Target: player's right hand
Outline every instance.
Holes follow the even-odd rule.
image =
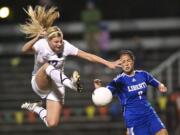
[[[43,38],[47,36],[47,34],[46,29],[42,28],[42,29],[38,34],[38,38]]]
[[[98,87],[102,87],[102,81],[99,79],[94,79],[94,85],[95,89],[100,88]]]

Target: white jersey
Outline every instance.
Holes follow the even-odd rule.
[[[41,39],[37,41],[33,46],[35,50],[35,58],[34,69],[32,73],[32,75],[35,75],[38,70],[42,65],[50,60],[52,60],[58,58],[62,58],[61,65],[62,69],[63,67],[65,58],[69,55],[77,55],[78,51],[78,48],[77,48],[73,45],[68,42],[69,41],[63,40],[64,44],[64,48],[62,52],[58,54],[53,51],[50,47],[48,43],[47,39]]]

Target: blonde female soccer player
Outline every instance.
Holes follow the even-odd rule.
[[[28,37],[33,38],[22,47],[22,53],[33,53],[35,57],[34,65],[34,69],[32,73],[32,78],[31,82],[33,90],[42,98],[46,98],[46,109],[41,106],[37,103],[33,103],[25,102],[21,107],[30,111],[37,113],[44,122],[48,127],[54,127],[58,125],[60,119],[60,115],[63,107],[65,92],[64,85],[76,90],[80,88],[77,86],[75,87],[73,82],[64,75],[63,71],[65,58],[70,55],[76,56],[87,60],[91,62],[95,62],[103,64],[112,69],[113,69],[119,66],[118,61],[111,62],[101,58],[93,54],[88,53],[81,50],[76,47],[67,41],[63,39],[63,34],[61,30],[56,26],[52,26],[54,21],[59,17],[59,13],[55,7],[52,7],[46,11],[45,7],[37,6],[34,9],[30,6],[26,12],[29,16],[28,21],[23,25],[21,25],[21,31],[25,33]],[[78,84],[79,75],[76,71],[73,75],[74,82]]]

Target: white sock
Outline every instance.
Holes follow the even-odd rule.
[[[74,85],[72,81],[62,72],[61,72],[55,68],[51,65],[49,65],[46,70],[46,74],[50,77],[51,77],[51,78],[54,82],[58,88],[63,86],[64,85],[67,87],[71,88],[69,89],[77,90],[77,89]]]
[[[42,107],[36,106],[33,111],[39,115],[39,117],[43,120],[47,127],[48,127],[48,124],[46,120],[47,112],[47,110]]]
[[[63,78],[62,82],[65,86],[69,87],[69,88],[74,90],[77,91],[77,89],[71,80],[68,78],[67,77],[65,74],[62,74],[62,78]]]

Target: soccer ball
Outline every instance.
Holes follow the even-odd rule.
[[[100,88],[95,89],[93,93],[92,94],[92,99],[93,103],[97,106],[104,106],[108,104],[112,101],[112,96],[113,98],[111,91],[108,89],[104,87],[100,87]]]

